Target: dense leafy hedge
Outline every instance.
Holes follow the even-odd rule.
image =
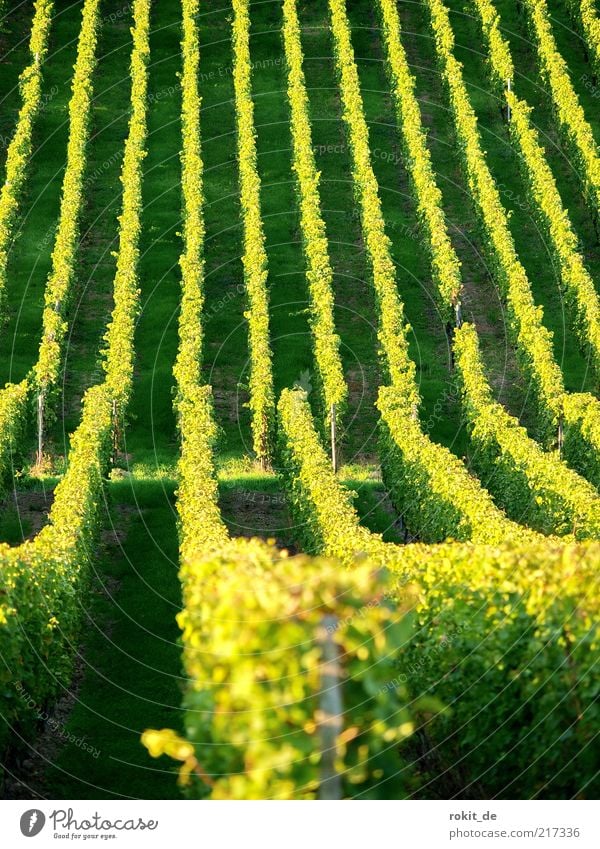
[[[68,324],[65,318],[72,300],[76,273],[76,257],[79,241],[81,212],[85,201],[84,182],[87,159],[87,149],[90,132],[93,91],[93,74],[96,63],[96,52],[100,22],[100,0],[87,0],[82,11],[82,23],[79,36],[69,109],[69,134],[58,224],[52,256],[52,266],[46,285],[44,297],[45,305],[42,320],[42,335],[37,363],[33,370],[34,383],[42,398],[56,385],[62,364]]]
[[[416,95],[415,82],[400,37],[400,20],[396,4],[391,0],[379,0],[378,5],[386,49],[386,57],[406,166],[410,176],[420,222],[424,232],[429,252],[434,285],[441,317],[447,322],[454,322],[453,307],[459,302],[462,285],[459,261],[448,235],[441,194],[437,185]]]
[[[340,340],[335,330],[334,311],[333,274],[329,258],[326,230],[320,208],[319,179],[314,157],[308,100],[302,63],[303,59],[298,18],[295,0],[283,0],[283,35],[288,74],[288,99],[290,104],[293,163],[291,168],[295,171],[299,200],[300,220],[307,266],[307,276],[310,300],[311,324],[315,361],[320,384],[326,424],[330,422],[330,408],[335,403],[337,421],[341,421],[347,401],[347,390],[339,350]]]
[[[467,470],[464,464],[446,448],[430,441],[414,420],[407,416],[404,405],[390,387],[381,387],[377,403],[381,416],[380,456],[383,479],[392,500],[411,532],[424,542],[441,542],[448,538],[484,543],[497,543],[509,539],[524,539],[531,533],[509,520],[494,504],[489,494]]]
[[[398,744],[413,733],[415,710],[435,705],[430,697],[407,709],[407,692],[405,686],[388,687],[394,676],[394,658],[410,632],[410,619],[387,597],[385,580],[366,564],[347,571],[334,561],[301,557],[291,558],[260,541],[239,539],[182,565],[185,607],[177,619],[183,631],[185,667],[190,680],[185,699],[187,739],[196,747],[181,770],[184,782],[192,770],[214,776],[210,788],[202,776],[189,785],[189,795],[224,799],[309,798],[326,794],[331,780],[323,766],[328,752],[342,778],[342,796],[401,798],[406,792],[407,774],[398,752]],[[327,711],[327,700],[336,681],[343,701],[343,716]],[[321,741],[326,722],[334,723],[332,744]],[[156,756],[164,751],[159,737],[147,737],[145,741],[155,745]],[[333,663],[323,655],[326,639],[337,656]]]
[[[551,251],[560,274],[575,331],[584,354],[589,355],[596,375],[600,380],[600,302],[592,279],[586,268],[578,244],[578,240],[564,206],[538,134],[530,119],[531,108],[512,91],[505,91],[507,78],[515,79],[508,41],[503,36],[499,27],[499,19],[490,0],[474,0],[474,5],[479,17],[487,44],[492,79],[500,97],[505,98],[511,110],[511,120],[508,125],[510,136],[519,155],[519,161],[534,212],[546,236],[546,243]]]
[[[576,24],[579,28],[585,40],[588,56],[594,70],[596,77],[600,77],[600,16],[593,0],[567,0],[567,6]]]
[[[359,209],[366,252],[369,259],[378,306],[378,336],[382,351],[385,368],[392,386],[405,395],[409,405],[419,406],[419,400],[415,377],[415,366],[408,354],[408,334],[410,330],[397,289],[394,263],[390,251],[390,240],[386,234],[376,178],[372,168],[368,128],[365,117],[359,81],[344,0],[329,0],[330,17],[345,125],[352,158],[354,186]]]
[[[50,388],[56,385],[63,354],[62,347],[67,327],[65,316],[75,271],[75,258],[79,231],[78,222],[83,200],[82,189],[86,157],[92,84],[90,79],[94,68],[99,14],[99,0],[87,0],[83,8],[69,112],[69,135],[67,161],[64,177],[59,223],[52,258],[52,269],[46,284],[42,336],[38,360],[29,374],[18,386],[7,384],[0,392],[0,416],[5,424],[5,438],[0,441],[0,476],[2,484],[13,466],[17,434],[24,434],[31,395],[36,385],[43,399]],[[16,147],[9,155],[7,166],[7,180],[0,201],[0,209],[5,198],[7,211],[16,212],[19,189],[22,185],[27,161],[31,151],[31,130],[41,93],[41,61],[45,52],[52,5],[40,3],[37,8],[32,30],[31,49],[39,49],[39,62],[25,72],[24,107],[14,140]],[[6,270],[6,257],[0,248],[0,282]],[[8,241],[12,229],[2,230],[3,235]]]
[[[600,538],[600,497],[594,487],[572,470],[555,454],[545,452],[527,434],[526,430],[501,405],[494,401],[484,371],[474,327],[466,322],[455,334],[456,367],[464,399],[463,408],[474,449],[472,461],[479,475],[495,496],[496,500],[513,518],[545,533],[566,534],[573,533],[578,538]]]
[[[600,223],[600,159],[592,131],[571,81],[569,71],[565,61],[558,51],[552,31],[549,12],[545,0],[522,0],[526,11],[529,30],[542,77],[549,90],[558,126],[569,150],[570,160],[577,170],[583,187],[585,197],[591,209],[597,228]]]
[[[8,254],[14,237],[14,227],[27,175],[28,166],[32,151],[32,136],[33,128],[42,100],[42,78],[44,61],[47,53],[49,34],[51,27],[53,7],[53,0],[36,0],[29,45],[30,63],[21,74],[19,81],[22,102],[15,130],[7,150],[4,182],[0,191],[0,319],[4,316],[7,279]]]
[[[88,565],[93,553],[93,540],[103,494],[103,479],[109,460],[112,444],[114,402],[122,415],[132,389],[133,333],[137,304],[136,267],[141,205],[141,168],[145,139],[146,78],[148,57],[150,0],[134,0],[133,50],[131,64],[132,86],[132,111],[122,175],[124,186],[122,214],[120,220],[120,241],[114,292],[115,304],[105,365],[106,381],[88,390],[84,397],[81,423],[72,437],[67,472],[57,487],[47,526],[34,539],[16,548],[0,546],[0,651],[4,660],[0,674],[0,710],[5,723],[0,733],[0,750],[6,743],[6,730],[15,724],[29,726],[35,721],[27,707],[32,701],[41,709],[70,679],[72,647],[76,642]],[[14,691],[15,684],[28,698],[20,703]]]
[[[382,563],[398,551],[398,546],[384,543],[380,536],[360,526],[358,515],[352,504],[352,494],[342,486],[332,468],[331,462],[322,446],[315,428],[309,405],[302,390],[283,390],[278,405],[278,459],[281,466],[290,508],[295,520],[295,531],[301,541],[303,549],[309,553],[324,553],[330,556],[353,559],[358,554],[368,553]]]
[[[414,580],[421,586],[416,632],[400,656],[397,680],[414,694],[433,693],[449,708],[421,729],[422,747],[428,753],[422,765],[434,764],[429,779],[439,775],[439,785],[424,787],[425,793],[448,794],[444,770],[457,768],[464,779],[459,792],[486,798],[571,798],[578,795],[594,800],[600,791],[595,744],[600,715],[598,667],[600,647],[598,576],[599,544],[563,545],[555,540],[518,546],[420,545],[404,547],[402,582]]]
[[[249,403],[252,419],[253,448],[258,459],[265,465],[271,458],[275,409],[271,353],[269,337],[269,313],[267,257],[261,213],[260,194],[261,186],[258,172],[251,81],[251,64],[249,44],[250,24],[247,0],[233,0],[233,16],[232,30],[234,61],[233,74],[236,116],[241,208],[243,213],[244,247],[243,261],[248,307],[245,315],[248,321],[250,354]]]
[[[461,544],[384,546],[372,539],[377,563],[385,562],[394,577],[393,594],[402,600],[408,586],[416,584],[418,623],[396,660],[396,671],[385,692],[404,685],[415,699],[433,695],[449,709],[416,729],[429,756],[421,767],[433,763],[431,780],[440,774],[444,793],[443,772],[460,764],[462,776],[486,796],[527,798],[535,793],[561,798],[580,789],[591,797],[599,789],[592,744],[599,719],[597,675],[592,672],[599,656],[597,560],[600,554],[597,544],[576,546],[539,538],[499,545]],[[309,415],[307,404],[292,393],[282,394],[279,410],[282,431],[300,432],[306,466],[301,470],[300,449],[287,449],[286,484],[292,488],[292,501],[304,540],[316,550],[336,549],[345,565],[351,565],[357,550],[369,551],[369,541],[355,532],[355,515],[349,500],[333,490],[338,481],[331,475],[324,452],[319,463],[317,439],[310,439],[304,419]],[[328,507],[338,510],[330,523]]]
[[[454,39],[447,9],[441,0],[427,0],[440,70],[449,94],[451,111],[464,170],[481,225],[491,265],[507,305],[507,316],[509,329],[514,337],[521,366],[531,385],[535,399],[538,435],[545,441],[551,442],[555,439],[564,388],[561,372],[553,356],[552,335],[542,323],[542,308],[535,305],[526,273],[518,257],[508,223],[508,217],[483,152],[475,113],[469,99],[460,64],[453,55]]]
[[[198,387],[201,382],[202,336],[202,311],[204,300],[204,243],[205,229],[203,213],[203,164],[201,154],[201,135],[200,120],[201,100],[199,91],[198,74],[200,57],[196,21],[200,0],[183,0],[182,5],[182,56],[183,64],[181,81],[182,95],[182,140],[181,163],[182,170],[181,185],[183,201],[182,211],[183,227],[183,251],[180,257],[181,281],[181,293],[179,323],[179,347],[173,372],[176,382],[177,397],[184,397],[187,387]]]
[[[39,711],[57,695],[70,679],[72,649],[76,644],[82,609],[81,595],[85,588],[87,566],[92,555],[92,541],[102,493],[103,475],[110,451],[111,407],[105,386],[96,386],[86,393],[81,423],[72,438],[68,470],[56,489],[48,523],[33,541],[12,549],[6,544],[0,545],[0,649],[3,661],[0,671],[0,711],[3,721],[0,727],[0,750],[4,750],[9,741],[11,729],[16,725],[27,735],[35,726],[37,712],[26,709],[33,699]],[[15,687],[27,694],[27,702],[19,700]]]

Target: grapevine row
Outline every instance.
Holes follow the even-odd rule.
[[[300,31],[295,0],[283,0],[283,34],[288,73],[288,98],[290,103],[293,162],[299,196],[300,218],[307,269],[307,277],[310,297],[311,325],[315,359],[328,421],[332,405],[336,405],[337,418],[341,419],[347,398],[347,390],[339,351],[340,339],[335,331],[334,314],[333,273],[330,264],[325,226],[320,210],[319,177],[315,163],[304,73]]]
[[[85,576],[93,551],[93,542],[103,496],[103,479],[111,454],[115,404],[122,414],[131,391],[133,351],[133,331],[137,307],[136,268],[140,227],[142,166],[146,135],[146,80],[149,55],[150,0],[133,0],[134,23],[131,65],[132,87],[132,110],[122,172],[124,186],[117,271],[114,283],[115,304],[105,362],[106,378],[102,384],[91,387],[84,396],[81,422],[72,437],[67,471],[56,489],[47,524],[34,540],[15,548],[0,546],[0,640],[4,661],[0,675],[2,683],[2,713],[10,726],[16,722],[26,728],[30,711],[22,711],[11,689],[16,684],[39,704],[47,704],[69,680],[72,648],[77,639],[82,609],[80,593],[85,589]]]
[[[507,214],[501,202],[499,193],[482,151],[476,116],[468,96],[460,65],[453,54],[454,38],[446,8],[441,0],[428,0],[431,23],[441,72],[449,94],[452,115],[468,184],[483,228],[493,268],[507,302],[509,326],[515,338],[522,366],[535,391],[540,433],[546,440],[555,433],[564,390],[561,372],[554,359],[552,348],[552,335],[542,323],[542,309],[534,303],[528,278],[518,257],[509,227]]]
[[[388,348],[389,335],[383,334],[389,361],[396,364],[391,387],[380,392],[380,447],[384,477],[396,507],[407,520],[410,530],[426,539],[442,541],[448,534],[465,540],[472,532],[482,540],[500,539],[507,533],[514,537],[524,533],[495,509],[488,495],[457,459],[444,447],[432,442],[422,431],[416,417],[418,394],[414,379],[414,364],[409,360],[405,336],[396,336]],[[369,141],[348,23],[343,0],[333,0],[330,4],[345,118],[353,155],[354,171],[367,246],[372,245],[370,249],[374,278],[379,280],[381,322],[385,327],[385,313],[391,317],[387,327],[397,326],[402,314],[402,305],[396,289],[393,264],[386,239],[376,180],[370,162]],[[393,75],[399,74],[394,87],[402,90],[403,96],[396,92],[407,157],[421,221],[430,247],[430,255],[442,313],[449,319],[458,300],[461,286],[460,266],[447,234],[440,199],[425,144],[414,87],[398,37],[399,21],[390,16],[390,7],[382,7]],[[482,522],[484,517],[490,520],[489,527]]]
[[[370,565],[349,573],[334,563],[287,557],[259,540],[231,539],[220,514],[213,451],[216,434],[210,388],[200,384],[203,286],[203,196],[198,79],[197,0],[182,0],[183,23],[182,190],[183,200],[182,305],[179,322],[179,348],[174,371],[177,383],[175,405],[181,442],[177,498],[184,609],[177,619],[183,633],[183,660],[190,681],[185,697],[187,740],[180,739],[172,730],[147,730],[141,739],[152,755],[170,754],[181,762],[180,779],[193,797],[211,794],[213,798],[309,798],[326,793],[325,770],[306,755],[315,746],[311,738],[319,730],[313,719],[321,685],[319,640],[327,637],[323,623],[342,621],[367,604],[366,615],[356,624],[356,642],[345,644],[340,663],[352,670],[352,688],[344,694],[345,727],[360,728],[360,743],[368,748],[368,768],[356,763],[356,746],[339,744],[335,738],[345,730],[343,725],[332,739],[333,750],[344,763],[347,781],[365,786],[382,769],[393,776],[397,759],[388,742],[406,737],[408,724],[399,723],[396,711],[409,718],[399,693],[390,718],[389,706],[375,704],[367,688],[375,667],[383,685],[392,672],[391,659],[399,646],[399,632],[388,635],[386,628],[398,614],[384,596]],[[256,663],[254,652],[262,651],[267,644],[278,647]],[[372,728],[374,711],[379,721],[377,734]],[[287,735],[284,752],[280,744],[281,734]],[[301,588],[300,593],[290,593],[291,585]],[[374,635],[384,633],[385,639],[373,640]]]
[[[100,0],[86,0],[83,10],[69,109],[69,134],[67,160],[63,181],[59,223],[52,256],[52,268],[46,284],[42,337],[38,361],[28,376],[18,385],[9,384],[0,391],[0,419],[4,423],[3,438],[0,444],[0,473],[3,478],[11,465],[20,435],[25,432],[25,423],[30,397],[36,385],[40,393],[40,431],[42,426],[44,397],[58,379],[63,352],[63,345],[67,327],[65,317],[75,272],[75,261],[79,231],[79,219],[83,202],[83,185],[89,129],[92,87],[91,76],[94,71]]]
[[[501,34],[498,16],[490,0],[473,0],[487,43],[492,78],[500,96],[505,96],[511,112],[509,127],[510,136],[520,156],[519,160],[532,202],[558,267],[569,305],[577,319],[574,323],[582,351],[591,355],[592,367],[600,380],[600,302],[593,282],[578,247],[578,240],[563,204],[544,150],[539,141],[539,136],[530,119],[531,108],[512,91],[505,91],[506,80],[515,78],[508,41]]]
[[[63,360],[65,337],[69,326],[65,318],[71,302],[76,274],[75,262],[79,239],[81,213],[84,202],[84,179],[87,160],[87,150],[90,132],[93,83],[100,18],[100,0],[94,0],[84,5],[72,86],[72,96],[69,103],[69,137],[58,224],[52,256],[52,265],[44,296],[45,304],[42,321],[42,335],[37,362],[33,369],[34,381],[40,396],[40,431],[43,430],[43,410],[49,391],[56,385]]]
[[[418,410],[419,400],[415,377],[415,367],[409,356],[407,337],[410,329],[405,317],[402,303],[398,294],[394,264],[390,254],[390,240],[386,233],[376,179],[371,163],[368,126],[365,119],[357,69],[355,64],[349,24],[346,15],[344,0],[329,0],[331,27],[345,123],[352,157],[354,185],[358,200],[366,252],[371,265],[372,276],[379,309],[379,323],[378,334],[390,382],[406,400],[407,409]]]
[[[481,788],[486,797],[530,798],[535,787],[547,798],[565,798],[574,787],[587,785],[591,796],[599,790],[594,744],[598,726],[594,705],[598,688],[593,672],[600,658],[599,601],[597,567],[600,550],[598,543],[560,545],[556,540],[541,540],[524,546],[416,545],[404,547],[402,581],[412,580],[422,587],[414,637],[407,642],[398,681],[408,682],[415,693],[429,692],[450,709],[431,720],[424,729],[442,773],[459,765],[469,784]]]
[[[453,54],[454,38],[447,10],[441,0],[427,0],[439,64],[449,95],[451,110],[464,169],[473,200],[483,229],[491,263],[507,303],[508,326],[514,338],[521,366],[535,392],[538,432],[545,442],[552,442],[557,424],[564,417],[564,454],[569,464],[596,485],[600,487],[600,465],[597,458],[600,453],[600,406],[595,398],[588,394],[565,393],[561,372],[553,356],[551,334],[542,323],[542,308],[534,303],[528,278],[518,257],[508,223],[508,216],[501,202],[499,193],[482,151],[476,116],[468,96],[460,65]]]
[[[393,387],[384,387],[379,390],[378,404],[382,417],[381,453],[384,476],[394,503],[405,507],[407,525],[424,540],[440,542],[449,537],[483,543],[498,543],[507,539],[521,540],[534,535],[510,521],[494,505],[488,494],[449,450],[425,440],[418,425],[408,417]],[[392,562],[400,556],[403,549],[382,542],[379,536],[361,527],[349,493],[343,487],[332,470],[314,427],[309,407],[299,391],[284,390],[278,403],[279,451],[291,511],[301,532],[303,547],[310,552],[326,554],[342,558],[363,551],[383,563]]]
[[[496,494],[497,499],[514,518],[548,533],[567,533],[583,523],[582,535],[594,535],[598,529],[592,513],[600,504],[596,491],[556,458],[544,453],[512,416],[492,400],[492,392],[481,362],[474,328],[456,329],[453,341],[460,359],[460,371],[463,375],[463,408],[477,448],[475,463]],[[433,491],[446,497],[433,499],[434,512],[430,520],[435,535],[419,533],[423,540],[440,541],[449,536],[483,542],[499,541],[509,532],[493,513],[489,531],[482,521],[486,506],[489,511],[493,502],[471,480],[457,460],[453,479],[432,458],[428,463],[420,458],[430,448],[412,432],[414,428],[399,415],[388,390],[382,389],[378,403],[385,428],[381,451],[384,476],[395,504],[416,521],[425,519],[423,504],[431,503]],[[379,0],[388,63],[407,166],[429,249],[438,298],[448,311],[460,291],[460,265],[448,234],[439,191],[426,144],[413,80],[400,38],[400,20],[392,0]],[[420,470],[419,490],[428,489],[428,499],[414,501],[408,480]],[[456,482],[462,468],[466,480],[460,487],[460,496],[456,495]],[[513,502],[513,492],[519,492],[518,504]],[[496,473],[500,466],[504,474]]]
[[[395,507],[402,515],[408,528],[424,542],[441,542],[449,538],[477,543],[499,543],[507,539],[522,540],[531,536],[530,532],[509,520],[494,503],[487,490],[470,474],[462,461],[446,448],[425,439],[417,423],[406,415],[393,390],[389,387],[380,387],[377,403],[381,416],[379,447],[383,478]]]
[[[594,0],[567,0],[567,5],[572,16],[580,30],[585,40],[586,50],[593,68],[596,76],[600,75],[600,18]]]
[[[567,66],[556,45],[545,0],[522,0],[525,10],[542,77],[549,90],[559,128],[569,148],[573,162],[578,172],[584,191],[584,195],[593,215],[596,227],[600,224],[600,160],[592,131],[571,81]]]
[[[181,280],[181,303],[178,328],[179,343],[174,372],[176,383],[175,407],[181,444],[178,472],[177,508],[179,517],[180,551],[182,564],[182,582],[186,586],[186,565],[194,554],[225,545],[230,538],[218,509],[218,484],[214,473],[212,447],[218,430],[213,419],[210,387],[201,385],[202,345],[202,313],[204,298],[204,244],[205,230],[203,210],[204,193],[200,119],[201,103],[198,80],[198,72],[200,59],[197,26],[199,0],[182,0],[182,153],[182,185],[183,250],[180,258]]]
[[[568,764],[553,780],[562,789],[575,775],[593,778],[596,769],[591,753],[585,752],[585,743],[595,732],[592,707],[595,696],[593,685],[588,687],[585,671],[600,655],[596,558],[600,555],[598,544],[560,545],[554,540],[518,538],[507,544],[484,545],[458,544],[393,546],[363,534],[347,494],[332,474],[314,429],[310,437],[310,411],[298,392],[284,391],[278,405],[285,479],[295,517],[313,551],[334,551],[349,566],[360,550],[388,568],[393,578],[390,596],[404,598],[409,584],[417,588],[418,614],[413,635],[405,641],[400,669],[385,693],[410,681],[412,692],[429,693],[451,708],[451,720],[444,713],[427,723],[425,730],[444,768],[450,768],[459,756],[468,777],[497,792],[512,781],[518,784],[530,769],[538,782],[556,773],[550,763]],[[580,705],[578,740],[554,732],[571,726],[574,703]],[[498,745],[502,745],[505,757],[497,763]],[[526,752],[514,740],[527,740]],[[331,510],[338,510],[331,522]]]
[[[22,195],[32,151],[32,136],[33,128],[42,100],[42,78],[43,66],[47,51],[53,11],[53,0],[37,0],[32,24],[29,48],[31,62],[22,73],[19,80],[22,102],[14,134],[8,147],[5,174],[5,181],[0,192],[0,313],[3,314],[6,295],[8,255],[13,240],[15,223]]]
[[[378,5],[386,51],[388,71],[397,114],[397,124],[400,130],[404,159],[410,177],[420,223],[424,231],[428,247],[434,285],[440,312],[446,322],[454,322],[453,308],[460,302],[462,286],[460,263],[448,235],[440,190],[437,184],[422,124],[415,88],[415,82],[400,37],[400,20],[396,4],[390,0],[379,0]]]
[[[600,538],[600,497],[594,487],[566,465],[557,454],[547,453],[527,435],[526,430],[495,401],[483,368],[475,328],[466,322],[455,334],[456,366],[464,398],[463,406],[472,442],[474,446],[473,462],[480,478],[487,481],[498,502],[516,519],[544,533],[562,535],[572,533],[578,538]]]
[[[261,214],[260,195],[261,186],[257,168],[257,158],[251,80],[251,63],[249,46],[250,24],[247,0],[233,0],[234,15],[232,29],[234,61],[233,76],[234,83],[241,206],[243,215],[244,245],[243,263],[248,305],[246,316],[249,328],[250,372],[249,380],[251,420],[254,452],[264,466],[270,459],[273,434],[274,408],[274,395],[271,352],[269,337],[269,304],[267,282],[268,277],[265,238]]]

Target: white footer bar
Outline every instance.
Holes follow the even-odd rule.
[[[0,844],[1,848],[58,846],[70,844],[176,848],[183,845],[224,849],[339,849],[364,849],[375,846],[421,849],[448,847],[530,847],[574,849],[598,849],[600,845],[600,803],[593,801],[448,801],[242,802],[115,801],[8,801],[0,802]]]

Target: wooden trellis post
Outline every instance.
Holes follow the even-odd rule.
[[[43,437],[44,415],[44,394],[42,390],[39,391],[37,399],[37,424],[38,436],[37,459],[37,464],[41,466],[43,458]]]
[[[322,653],[322,661],[320,683],[318,723],[321,756],[319,794],[319,799],[328,800],[338,800],[342,798],[342,789],[341,778],[336,769],[337,739],[343,728],[343,710],[341,686],[341,666],[338,646],[334,639],[333,635],[339,624],[336,616],[332,614],[325,614],[319,625],[317,636]]]
[[[563,426],[563,417],[561,413],[558,420],[558,439],[557,439],[559,456],[562,460],[564,439]]]
[[[336,405],[334,402],[331,406],[330,416],[331,414],[331,452],[333,471],[337,474],[338,467],[337,456],[337,433],[336,410]]]

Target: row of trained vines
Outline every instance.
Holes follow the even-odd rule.
[[[0,313],[4,312],[7,278],[8,253],[14,237],[14,228],[27,175],[29,161],[32,153],[32,136],[35,119],[42,101],[42,81],[44,60],[46,56],[53,11],[53,0],[40,0],[36,4],[32,26],[29,47],[31,62],[21,75],[19,82],[22,98],[22,104],[15,129],[7,150],[5,172],[5,180],[0,193]]]
[[[538,134],[531,121],[531,108],[511,90],[505,90],[507,79],[514,79],[515,75],[508,43],[500,31],[498,19],[490,0],[478,0],[475,4],[486,39],[493,81],[500,97],[506,97],[511,117],[509,124],[510,135],[520,156],[519,160],[530,195],[532,206],[543,229],[559,271],[576,332],[583,352],[588,355],[596,375],[600,374],[600,302],[591,276],[586,267],[579,249],[578,241],[562,201]]]
[[[38,704],[48,704],[71,678],[73,649],[77,644],[82,612],[81,597],[88,582],[88,568],[94,553],[105,476],[111,454],[115,411],[120,417],[124,414],[131,391],[133,372],[133,333],[137,309],[137,265],[141,207],[142,173],[146,134],[146,79],[149,56],[150,0],[135,0],[133,8],[134,22],[131,67],[131,113],[122,170],[123,194],[112,319],[107,334],[107,347],[104,363],[106,377],[103,383],[91,387],[84,396],[81,422],[71,439],[67,471],[56,488],[47,524],[34,539],[14,548],[3,544],[0,555],[2,647],[4,660],[2,709],[6,722],[3,730],[21,734],[35,718],[10,695],[10,681],[16,678]],[[88,1],[88,12],[96,9],[97,3]]]
[[[481,478],[490,486],[497,500],[513,518],[545,533],[577,533],[594,536],[598,534],[595,518],[600,502],[593,487],[570,470],[556,457],[546,454],[527,435],[514,418],[492,399],[492,392],[486,377],[472,325],[464,325],[455,329],[453,334],[465,416],[475,450],[474,465]],[[394,4],[381,0],[379,4],[387,50],[391,81],[398,112],[398,123],[417,206],[431,257],[432,275],[442,314],[449,318],[460,297],[461,287],[460,263],[450,240],[441,203],[441,193],[437,185],[422,125],[414,83],[400,39],[400,20]],[[405,423],[401,429],[397,422],[395,443],[399,443],[409,430]],[[491,530],[492,524],[479,523],[468,526],[469,536],[482,526]],[[459,504],[452,496],[447,502],[455,510]],[[450,526],[441,537],[456,536]],[[387,452],[383,446],[382,460],[385,473]],[[388,398],[384,422],[392,409]],[[483,505],[481,495],[477,492],[473,501]],[[389,476],[393,493],[398,481]],[[463,485],[460,491],[466,495],[469,490]],[[406,454],[414,456],[414,449]]]
[[[597,399],[589,394],[565,392],[562,374],[553,354],[551,333],[543,324],[543,310],[534,301],[526,272],[517,254],[508,221],[508,216],[482,150],[476,115],[470,102],[460,66],[453,53],[454,37],[447,9],[441,0],[429,0],[428,5],[440,71],[446,86],[463,168],[484,235],[490,264],[501,293],[506,300],[508,328],[514,340],[521,367],[535,397],[537,439],[548,445],[555,444],[558,424],[564,423],[564,456],[571,466],[595,484],[599,484],[597,459],[600,446],[600,406]]]
[[[84,393],[80,420],[44,528],[21,545],[0,544],[0,754],[12,736],[34,740],[36,717],[14,698],[14,682],[39,706],[51,706],[71,679],[84,616],[94,616],[89,593],[105,508],[127,474],[136,497],[151,478],[133,453],[132,471],[112,470],[128,420],[146,408],[134,393],[145,356],[140,301],[151,312],[157,274],[145,255],[170,258],[179,287],[178,313],[169,317],[154,364],[158,373],[169,353],[174,385],[168,409],[173,464],[154,471],[178,533],[182,680],[181,729],[146,727],[136,754],[177,761],[180,791],[189,798],[237,799],[400,798],[421,793],[439,797],[456,780],[464,797],[556,797],[597,792],[598,688],[593,672],[600,658],[600,400],[590,393],[569,393],[490,166],[444,0],[423,0],[458,161],[521,372],[533,395],[530,429],[497,400],[493,358],[483,360],[484,322],[462,319],[468,284],[419,90],[428,72],[410,61],[403,7],[394,0],[375,0],[373,11],[391,95],[389,135],[400,140],[398,161],[380,171],[368,117],[373,91],[363,70],[353,0],[326,0],[330,57],[315,56],[307,4],[285,0],[266,11],[249,0],[231,0],[231,14],[198,0],[174,0],[181,18],[181,61],[171,119],[155,131],[148,114],[166,90],[158,88],[163,59],[153,51],[163,34],[151,0],[132,0],[128,127],[123,153],[111,313],[98,354],[104,377]],[[84,249],[80,244],[88,160],[93,161],[94,93],[102,24],[100,0],[84,0],[68,112],[68,145],[36,364],[22,383],[0,389],[0,470],[6,478],[37,417],[39,460],[62,376]],[[530,204],[556,263],[580,346],[600,379],[600,305],[598,291],[527,103],[514,90],[515,66],[493,0],[472,0],[485,40],[492,90],[510,108],[507,132],[519,158]],[[341,313],[361,289],[331,245],[329,191],[345,169],[354,208],[332,212],[356,215],[373,303],[364,308],[374,327],[372,430],[360,452],[340,466],[324,434],[354,428],[361,411],[341,352],[349,332]],[[282,262],[266,237],[262,193],[289,182],[296,191],[289,227],[303,265],[310,362],[318,389],[298,384],[275,391],[272,339],[277,339]],[[0,300],[9,282],[9,255],[26,189],[53,14],[53,0],[36,0],[17,125],[7,153],[7,180],[0,196]],[[552,34],[546,0],[523,0],[556,116],[575,157],[589,206],[600,211],[597,149]],[[451,356],[446,376],[456,429],[465,429],[465,457],[431,438],[421,419],[421,380],[437,381],[410,353],[441,318]],[[411,283],[395,260],[399,226],[387,219],[382,173],[409,179],[393,200],[419,224],[414,249],[426,253],[427,293],[435,307],[421,328],[410,313]],[[214,187],[228,185],[213,150],[226,136],[205,132],[215,113],[205,105],[223,76],[230,86],[231,171],[240,203],[225,195],[240,236],[240,262],[222,254]],[[235,420],[219,382],[228,366],[221,330],[235,324],[247,350],[248,422]],[[275,123],[261,120],[256,92],[286,108],[291,170],[271,180],[258,152]],[[223,505],[243,514],[252,485],[278,495],[288,537],[274,539],[268,521],[248,537]],[[337,122],[347,163],[326,179],[317,165],[321,123]],[[314,118],[311,62],[335,71],[334,117]],[[279,59],[253,64],[253,45],[277,26],[282,63],[281,90],[266,89]],[[240,318],[227,294],[213,312],[213,270],[239,268]],[[599,20],[592,4],[569,4],[596,63]],[[180,211],[157,235],[153,215],[174,188]],[[225,443],[235,426],[252,434],[250,457]],[[231,60],[204,72],[203,55],[217,43]],[[205,14],[218,13],[219,40],[202,39]],[[362,506],[355,480],[378,501],[375,519]],[[171,160],[182,166],[175,188],[159,172]],[[165,127],[178,137],[159,162]],[[383,513],[397,534],[377,531]],[[145,665],[149,694],[158,669]],[[261,14],[271,23],[263,31],[252,17]],[[156,715],[169,713],[157,699]]]
[[[246,314],[249,333],[249,402],[254,451],[263,464],[269,463],[272,451],[274,404],[274,395],[269,323],[268,275],[264,230],[262,222],[260,196],[261,183],[258,175],[253,103],[252,96],[248,0],[234,0],[233,38],[234,66],[233,72],[238,140],[240,199],[243,218],[244,240],[243,264],[248,306]]]
[[[572,83],[566,63],[557,48],[553,34],[546,0],[526,0],[524,4],[531,38],[537,54],[541,76],[549,90],[560,130],[568,147],[572,163],[578,169],[583,189],[598,228],[600,221],[600,159],[591,129]]]
[[[64,355],[64,348],[68,325],[67,318],[76,278],[75,266],[79,237],[79,224],[84,198],[84,184],[87,148],[89,137],[91,103],[93,91],[92,83],[100,19],[100,0],[87,0],[82,11],[82,21],[78,44],[69,109],[69,137],[59,217],[52,256],[52,266],[46,285],[42,332],[38,360],[28,376],[19,385],[9,384],[0,391],[0,422],[2,426],[0,453],[0,475],[5,478],[27,427],[32,396],[37,392],[38,408],[39,447],[43,447],[43,427],[48,405],[48,396],[57,384]],[[31,145],[31,128],[28,141],[23,143],[25,150]],[[37,80],[37,98],[41,94]],[[34,31],[38,22],[34,19]]]

